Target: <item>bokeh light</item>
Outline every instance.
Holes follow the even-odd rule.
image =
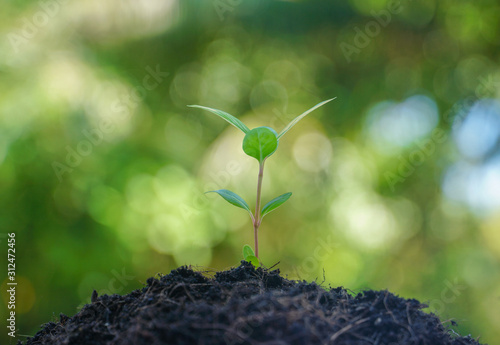
[[[22,290],[19,296],[19,333],[32,335],[55,314],[73,315],[95,289],[103,293],[127,293],[143,285],[147,278],[185,264],[215,271],[239,264],[243,244],[254,244],[249,215],[207,191],[224,188],[237,192],[254,208],[258,165],[241,150],[242,133],[213,115],[186,105],[198,104],[223,110],[236,116],[250,127],[269,126],[280,132],[291,119],[323,100],[337,98],[308,116],[280,139],[278,151],[265,163],[263,202],[286,192],[294,193],[287,204],[267,216],[260,229],[261,258],[268,267],[278,262],[282,272],[292,278],[323,281],[334,286],[342,285],[356,292],[364,288],[388,289],[402,296],[431,302],[433,309],[445,318],[459,319],[458,331],[491,343],[500,338],[498,308],[500,286],[500,70],[498,57],[500,6],[494,2],[467,2],[352,0],[346,2],[304,1],[226,1],[229,7],[216,7],[217,2],[168,0],[60,2],[48,0],[5,3],[0,16],[0,169],[1,188],[0,245],[4,247],[7,232],[16,232],[16,270]],[[448,304],[441,299],[451,283],[460,293]],[[0,308],[0,317],[4,318],[6,308]],[[3,285],[5,265],[0,269]]]

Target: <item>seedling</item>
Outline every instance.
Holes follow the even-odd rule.
[[[276,150],[279,143],[279,139],[304,117],[316,109],[336,98],[332,98],[316,105],[295,118],[278,134],[275,130],[269,127],[258,127],[251,130],[242,122],[235,117],[223,111],[198,105],[190,105],[190,107],[200,108],[209,111],[225,120],[242,131],[245,135],[242,146],[244,152],[248,155],[256,159],[259,163],[259,167],[257,187],[256,206],[253,214],[245,200],[235,193],[226,189],[222,189],[206,192],[207,193],[213,192],[218,194],[228,202],[235,206],[246,210],[249,214],[253,223],[255,246],[255,253],[249,245],[244,245],[243,252],[244,259],[250,262],[256,266],[259,266],[258,230],[264,217],[269,213],[279,207],[289,199],[292,193],[285,193],[271,200],[261,208],[261,194],[264,166],[266,159],[272,155]]]

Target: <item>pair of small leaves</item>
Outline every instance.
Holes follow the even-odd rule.
[[[243,250],[243,256],[245,261],[250,262],[253,266],[258,267],[262,266],[261,265],[259,259],[256,257],[254,252],[252,248],[248,245],[244,245]]]
[[[233,205],[239,207],[248,211],[253,221],[254,218],[248,205],[245,200],[235,193],[226,189],[219,189],[221,190],[210,191],[205,193],[214,192],[218,194],[228,202]],[[261,210],[260,219],[280,206],[288,200],[293,193],[289,192],[281,195],[273,199],[266,204]]]
[[[276,151],[278,145],[279,139],[293,127],[297,123],[303,118],[314,110],[331,101],[336,98],[334,98],[321,102],[298,116],[287,125],[279,134],[273,129],[269,127],[258,127],[251,130],[242,122],[232,115],[220,110],[197,105],[191,105],[189,106],[203,109],[209,111],[222,118],[234,126],[242,131],[245,135],[243,142],[243,149],[246,154],[257,159],[260,164],[268,157]]]

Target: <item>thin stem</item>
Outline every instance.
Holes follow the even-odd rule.
[[[257,227],[254,223],[254,233],[255,249],[255,254],[258,259],[258,229],[258,225]]]
[[[256,206],[255,211],[255,215],[253,220],[254,230],[255,250],[255,254],[257,258],[259,257],[258,242],[258,229],[260,225],[261,221],[260,211],[261,197],[261,190],[263,177],[264,165],[265,160],[260,163],[259,168],[258,180],[257,189]]]

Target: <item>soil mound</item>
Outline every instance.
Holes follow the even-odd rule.
[[[216,273],[211,279],[186,267],[181,267],[158,279],[149,277],[146,286],[127,295],[104,295],[97,298],[72,317],[61,314],[59,323],[49,322],[33,337],[26,340],[25,345],[84,345],[103,344],[112,345],[237,344],[277,344],[400,345],[445,345],[480,344],[469,336],[465,338],[446,328],[436,316],[422,311],[426,306],[415,299],[403,299],[387,291],[367,290],[354,296],[342,287],[327,290],[315,283],[288,280],[280,276],[279,270],[256,269],[249,263],[242,261],[239,267]]]

